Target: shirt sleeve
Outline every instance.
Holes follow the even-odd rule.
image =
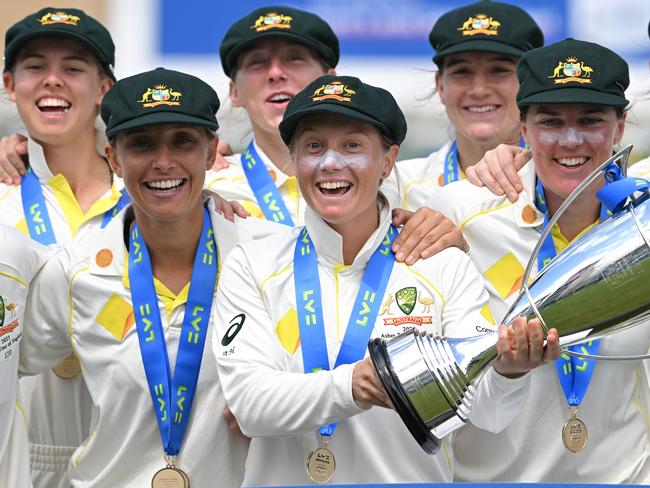
[[[20,344],[20,360],[19,375],[26,375],[37,374],[54,366],[64,359],[71,351],[71,344],[68,332],[70,317],[70,287],[67,270],[68,256],[66,250],[58,250],[48,261],[35,276],[28,293],[24,319],[24,334]]]
[[[342,418],[346,418],[364,410],[353,401],[351,383],[353,364],[340,366],[333,370],[307,374],[290,371],[290,358],[281,345],[274,331],[271,318],[253,274],[251,265],[241,247],[236,247],[228,258],[221,275],[217,295],[213,344],[223,390],[228,404],[244,434],[252,437],[269,436],[277,437],[298,435],[316,430],[320,427]]]
[[[500,375],[493,367],[489,367],[483,377],[478,383],[473,406],[469,416],[470,422],[478,428],[492,432],[497,433],[506,428],[518,415],[522,414],[530,387],[530,377],[533,372],[527,374],[519,378],[511,379]]]

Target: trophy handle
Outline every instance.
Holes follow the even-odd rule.
[[[545,240],[551,232],[553,227],[572,202],[583,192],[585,188],[601,175],[602,171],[610,164],[618,161],[622,171],[623,175],[627,176],[628,161],[633,145],[628,145],[605,161],[595,170],[570,194],[557,211],[550,219],[547,225],[543,231],[535,247],[525,270],[520,291],[525,293],[532,310],[546,332],[548,333],[548,327],[540,313],[530,292],[528,285],[531,273],[534,266],[537,261],[538,255]],[[650,359],[650,354],[622,356],[613,356],[593,355],[574,352],[563,347],[562,352],[570,356],[588,359],[617,361]],[[633,208],[629,206],[636,225],[646,244],[650,247],[650,243],[647,238]],[[541,270],[537,276],[540,276],[545,270]]]

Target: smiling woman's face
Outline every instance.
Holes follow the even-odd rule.
[[[103,96],[113,84],[112,80],[105,76],[95,56],[80,42],[66,38],[41,36],[28,41],[20,50],[16,64],[12,71],[3,73],[3,81],[10,98],[16,103],[19,112],[32,138],[43,144],[53,143],[60,144],[78,141],[81,133],[94,130],[94,120]]]
[[[166,221],[193,216],[197,207],[201,207],[203,200],[203,189],[206,170],[210,168],[216,154],[217,138],[209,136],[204,127],[174,124],[158,124],[117,134],[116,139],[108,150],[108,159],[113,171],[122,178],[135,207],[152,220]]]
[[[436,73],[436,87],[449,119],[455,128],[457,136],[482,143],[493,143],[495,148],[501,142],[517,139],[520,130],[519,113],[516,104],[516,96],[519,85],[516,73],[517,58],[488,52],[468,52],[448,55],[443,61],[442,74]]]
[[[301,191],[308,205],[326,221],[334,226],[354,222],[367,222],[367,219],[377,219],[377,197],[381,180],[389,175],[397,156],[398,146],[393,144],[387,149],[379,132],[373,125],[340,115],[327,114],[316,117],[307,117],[300,122],[293,140],[292,151],[297,167],[297,173]]]
[[[613,147],[620,142],[624,131],[625,113],[621,118],[613,107],[576,104],[558,104],[554,105],[530,105],[522,123],[522,132],[527,143],[531,148],[537,174],[546,193],[550,192],[563,201],[591,172],[612,155]]]
[[[284,39],[271,38],[258,41],[239,55],[236,72],[230,86],[230,98],[235,106],[245,108],[250,118],[254,129],[276,135],[289,100],[314,80],[328,72],[313,50],[302,44]]]

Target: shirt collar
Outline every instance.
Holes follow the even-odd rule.
[[[314,245],[318,258],[323,259],[329,264],[335,266],[340,266],[344,264],[343,253],[343,245],[342,236],[333,229],[313,210],[309,207],[306,207],[305,224]],[[380,202],[380,219],[379,226],[368,239],[355,258],[351,266],[352,267],[364,268],[374,252],[379,246],[385,237],[391,222],[392,209],[386,198],[381,195]]]

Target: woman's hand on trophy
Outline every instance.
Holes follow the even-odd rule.
[[[559,336],[556,329],[550,329],[545,341],[541,325],[539,319],[534,319],[528,322],[523,317],[517,317],[511,326],[500,325],[498,332],[499,336],[496,347],[497,347],[498,357],[494,364],[495,371],[506,377],[513,378],[522,376],[536,367],[556,360],[560,355],[560,349]]]
[[[392,404],[382,384],[377,375],[370,356],[356,363],[353,369],[352,378],[352,390],[354,402],[362,408],[368,408],[374,405],[386,408],[393,408]]]

